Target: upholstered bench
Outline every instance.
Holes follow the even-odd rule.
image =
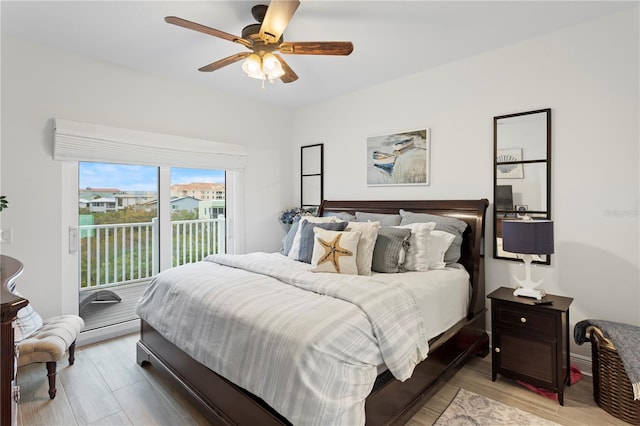
[[[16,343],[18,350],[18,367],[34,363],[46,363],[47,373],[49,381],[49,395],[52,400],[56,395],[56,379],[57,361],[61,360],[66,351],[69,350],[69,364],[73,365],[75,360],[74,355],[76,338],[81,330],[84,326],[84,322],[81,317],[74,315],[63,315],[50,318],[44,321],[42,326],[27,338]]]

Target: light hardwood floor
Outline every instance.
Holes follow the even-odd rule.
[[[58,364],[57,397],[53,400],[49,399],[45,365],[35,364],[18,369],[18,382],[20,386],[19,425],[172,425],[207,425],[208,423],[172,385],[152,366],[143,368],[137,365],[135,357],[138,334],[132,334],[127,336],[78,348],[76,352],[76,363],[72,366],[68,365],[66,358]],[[461,387],[561,424],[572,425],[592,425],[625,424],[596,406],[593,400],[591,379],[587,377],[565,391],[565,406],[534,393],[508,380],[499,377],[495,383],[490,380],[491,362],[489,357],[474,359],[452,378],[409,422],[410,426],[432,425],[447,406]]]

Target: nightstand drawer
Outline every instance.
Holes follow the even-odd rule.
[[[525,331],[535,332],[541,335],[553,337],[556,335],[556,316],[553,314],[524,308],[521,306],[512,307],[506,304],[499,304],[497,308],[497,318],[500,323],[512,327]]]

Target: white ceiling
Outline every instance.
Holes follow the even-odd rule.
[[[262,91],[258,80],[249,78],[241,71],[241,61],[211,73],[196,71],[201,66],[246,49],[234,43],[165,23],[164,16],[173,15],[240,36],[242,28],[254,21],[250,11],[252,6],[266,1],[3,1],[1,5],[1,31],[12,36],[24,38],[111,63],[203,85],[225,92],[290,108],[298,107],[414,73],[462,58],[511,44],[574,24],[638,5],[638,1],[355,1],[303,0],[284,34],[285,41],[353,41],[354,51],[349,57],[289,55],[284,58],[300,78],[296,82],[284,84],[278,80]]]

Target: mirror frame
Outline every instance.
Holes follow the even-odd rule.
[[[301,146],[300,168],[301,172],[300,187],[300,204],[301,208],[318,208],[323,200],[324,196],[324,144],[321,143],[316,144]],[[318,203],[305,203],[305,182],[310,180],[319,180],[319,199],[315,200]],[[305,165],[309,165],[310,170],[305,170]],[[314,152],[317,150],[319,151],[319,156]],[[308,160],[311,160],[313,164],[309,164]],[[316,154],[317,158],[311,156]]]
[[[499,164],[517,164],[523,166],[529,164],[546,164],[546,193],[544,197],[546,201],[546,208],[543,210],[536,210],[526,211],[538,218],[551,220],[551,112],[551,108],[536,110],[499,116],[494,117],[493,124],[494,147],[493,152],[493,173],[494,177],[493,198],[493,258],[514,261],[521,261],[518,257],[498,256],[499,217],[496,205],[497,196],[498,180],[497,172]],[[532,114],[545,114],[546,118],[546,142],[546,158],[526,159],[526,157],[519,161],[511,161],[498,163],[498,121]],[[551,265],[551,255],[546,255],[546,260],[533,260],[534,263]],[[501,210],[501,214],[509,214],[516,218],[518,212],[514,206],[513,210]]]

